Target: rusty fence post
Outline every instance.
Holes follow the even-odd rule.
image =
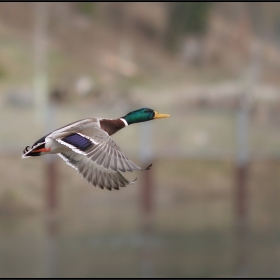
[[[154,247],[154,214],[153,216],[155,203],[154,196],[155,189],[154,182],[155,181],[154,174],[154,165],[150,169],[142,172],[142,176],[140,192],[140,202],[141,224],[142,246],[141,254],[142,256],[140,264],[140,278],[150,278],[154,277],[154,259],[153,254],[154,250],[153,245]],[[154,163],[154,159],[151,146],[152,144],[152,122],[141,123],[140,134],[140,157],[143,167],[147,167],[152,163]]]
[[[249,125],[249,99],[248,94],[249,93],[245,92],[241,95],[240,100],[239,107],[237,111],[237,152],[235,172],[235,208],[236,222],[235,226],[236,242],[236,247],[237,253],[236,259],[237,275],[246,277],[248,274],[248,246],[247,242],[248,222],[248,182],[249,160],[249,137],[248,133]]]

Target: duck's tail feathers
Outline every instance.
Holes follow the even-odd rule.
[[[44,143],[39,143],[35,145],[32,146],[34,147],[27,146],[23,151],[23,153],[22,158],[26,158],[35,156],[39,156],[42,155],[42,151],[44,153],[51,151],[49,150],[51,149],[45,148],[45,143],[47,142],[42,142]]]

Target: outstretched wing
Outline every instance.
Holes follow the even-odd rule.
[[[51,153],[56,153],[71,166],[77,170],[87,181],[100,188],[115,189],[134,183],[127,180],[120,172],[139,170],[143,170],[127,158],[109,135],[109,134],[100,128],[99,118],[92,118],[90,119],[84,119],[60,128],[48,134],[34,143],[31,149],[28,147],[25,149],[23,157],[28,157],[30,152],[41,145],[44,147],[41,147]],[[37,153],[41,156],[41,151]],[[35,156],[34,152],[31,156]],[[145,169],[149,169],[151,165]]]
[[[90,127],[85,125],[80,129],[74,133],[73,132],[63,131],[55,132],[47,137],[52,138],[61,144],[66,146],[75,152],[83,155],[98,165],[104,168],[109,170],[127,172],[125,171],[143,170],[142,168],[136,165],[124,155],[120,148],[113,140],[108,133],[104,131],[99,127],[97,123],[94,126],[91,122]]]
[[[62,159],[66,161],[66,163],[77,170],[88,182],[93,184],[95,186],[99,186],[102,190],[105,186],[108,190],[117,189],[120,187],[124,187],[130,184],[133,184],[137,179],[131,182],[124,177],[119,171],[114,171],[103,167],[99,165],[94,162],[89,158],[83,154],[79,154],[73,151],[68,152],[64,152],[58,154]]]

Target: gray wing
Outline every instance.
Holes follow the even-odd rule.
[[[87,181],[95,186],[99,186],[102,190],[105,186],[108,190],[117,189],[120,187],[124,187],[130,184],[133,184],[137,179],[131,182],[124,177],[119,171],[115,171],[107,169],[97,164],[87,157],[87,156],[70,151],[70,152],[59,153],[58,155],[69,165],[77,170]]]
[[[105,167],[103,168],[110,169],[116,171],[120,171],[124,172],[127,171],[140,170],[144,170],[140,167],[139,167],[126,157],[119,147],[113,140],[109,135],[104,135],[104,137],[100,134],[97,144],[94,144],[85,150],[85,155],[94,162],[99,165]],[[96,139],[97,137],[93,138]]]
[[[97,119],[87,119],[87,121],[83,120],[83,123],[80,124],[73,129],[73,127],[66,128],[62,130],[58,130],[49,135],[49,137],[70,148],[76,153],[81,154],[85,156],[97,165],[109,170],[126,172],[127,171],[140,170],[144,170],[142,168],[136,165],[124,155],[120,148],[113,140],[108,133],[102,130],[98,125]]]

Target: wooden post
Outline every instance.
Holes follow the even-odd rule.
[[[246,98],[247,98],[246,94],[242,95],[239,108],[237,112],[237,156],[235,177],[236,191],[235,199],[236,221],[236,243],[237,257],[236,255],[237,276],[247,276],[247,258],[248,252],[247,252],[248,210],[248,176],[249,162],[248,139],[248,106]]]
[[[247,257],[248,257],[247,247],[248,217],[248,204],[249,199],[248,190],[249,162],[249,116],[251,101],[250,96],[252,95],[253,85],[257,84],[260,71],[260,50],[259,46],[253,45],[251,47],[251,62],[249,74],[247,78],[247,84],[242,95],[240,97],[239,107],[237,111],[237,147],[236,170],[235,174],[236,178],[235,182],[236,184],[235,206],[236,210],[236,222],[237,252],[237,274],[244,277],[248,275],[247,269],[248,263]]]
[[[143,171],[142,174],[140,200],[140,207],[142,222],[141,228],[142,232],[143,239],[142,250],[142,260],[140,264],[140,277],[151,278],[154,276],[153,269],[153,250],[152,246],[153,236],[153,221],[154,199],[154,168],[152,165],[151,169]],[[152,148],[151,150],[152,140],[152,125],[151,121],[146,123],[141,123],[140,148],[140,155],[142,166],[145,167],[149,166],[153,161]]]
[[[35,119],[40,123],[46,124],[47,105],[48,99],[48,90],[47,67],[47,60],[48,38],[47,34],[48,18],[48,13],[49,3],[45,2],[34,2],[35,16],[34,42],[34,78],[33,82],[34,86],[34,92],[35,114]]]
[[[48,84],[47,66],[48,58],[48,34],[49,8],[50,3],[46,2],[35,2],[34,5],[35,19],[34,42],[34,91],[35,115],[38,122],[43,125],[46,134],[53,129],[54,123],[54,104],[50,103]],[[45,164],[45,175],[46,173],[45,183],[46,190],[45,197],[47,217],[46,222],[47,231],[46,248],[46,274],[47,278],[56,277],[56,271],[57,263],[55,259],[56,257],[56,241],[55,239],[57,231],[56,211],[57,207],[57,199],[56,201],[57,193],[57,180],[55,159],[50,156],[44,156]]]
[[[143,171],[142,178],[141,195],[140,200],[141,198],[140,204],[142,216],[142,226],[144,231],[151,231],[152,227],[152,221],[153,203],[154,205],[153,196],[154,187],[153,184],[153,165],[150,170]],[[152,155],[151,143],[152,139],[152,124],[148,122],[141,124],[140,151],[140,156],[143,167],[145,167],[151,164],[153,156]]]
[[[248,275],[247,267],[248,261],[247,236],[248,228],[248,202],[249,198],[248,193],[248,183],[249,167],[248,163],[245,165],[238,165],[237,163],[236,170],[236,207],[236,249],[237,257],[236,255],[237,276],[244,276],[244,277]]]
[[[153,187],[154,178],[153,174],[154,172],[152,167],[151,169],[143,172],[143,176],[142,195],[142,201],[143,223],[143,230],[147,232],[151,232],[153,227],[153,221],[154,193],[154,185]],[[146,163],[146,167],[150,164]]]
[[[58,183],[57,176],[57,170],[56,172],[57,162],[53,155],[49,157],[47,161],[46,164],[46,204],[47,210],[51,216],[55,215],[55,213],[57,209],[58,204],[57,197],[57,181]]]

